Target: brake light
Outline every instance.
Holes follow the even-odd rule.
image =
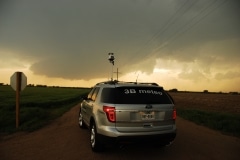
[[[177,115],[176,110],[174,107],[172,114],[172,119],[175,120],[176,120]]]
[[[103,106],[103,110],[106,114],[109,121],[111,122],[115,122],[116,120],[115,107],[105,106]]]

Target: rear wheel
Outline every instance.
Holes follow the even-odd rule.
[[[90,128],[90,141],[91,147],[94,152],[102,151],[103,150],[103,146],[100,141],[99,138],[99,134],[97,132],[95,123],[93,123]]]
[[[79,127],[82,128],[86,128],[86,126],[83,120],[83,116],[82,115],[81,110],[80,108],[79,115]]]

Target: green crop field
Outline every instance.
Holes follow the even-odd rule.
[[[73,88],[51,87],[27,87],[22,91],[20,93],[20,122],[19,127],[20,128],[16,129],[16,92],[9,86],[0,86],[0,133],[10,133],[14,132],[18,130],[27,131],[31,131],[39,128],[46,124],[51,120],[55,118],[60,116],[81,101],[81,96],[85,95],[89,92],[90,88]]]

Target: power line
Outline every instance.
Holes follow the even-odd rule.
[[[198,1],[194,1],[190,0],[190,4],[187,8],[187,9],[184,10],[184,7],[188,4],[189,0],[186,0],[183,5],[179,7],[179,8],[170,18],[165,25],[162,26],[164,27],[159,28],[161,29],[157,31],[150,39],[151,40],[146,41],[142,48],[141,48],[132,55],[132,58],[128,58],[131,59],[137,55],[137,53],[138,53],[142,50],[146,49],[150,44],[152,42],[160,36],[158,35],[160,35],[167,31],[166,30],[170,29],[167,27],[175,23],[177,18],[181,17],[184,14]],[[129,62],[127,61],[122,65],[124,65]],[[192,3],[193,1],[194,3]]]
[[[173,34],[171,35],[173,36],[169,36],[169,38],[164,41],[169,42],[164,45],[162,45],[156,50],[154,51],[156,52],[161,49],[165,47],[171,42],[175,41],[179,36],[187,32],[188,31],[200,22],[205,18],[211,13],[214,11],[226,2],[228,0],[223,1],[216,6],[215,7],[215,8],[209,10],[209,8],[212,8],[213,4],[217,3],[218,1],[219,0],[214,0],[216,1],[212,1],[209,5],[206,6],[208,7],[203,8],[200,12],[181,27]],[[148,57],[154,54],[154,52],[152,53],[145,56],[146,57]],[[201,18],[199,19],[194,23],[192,23],[194,20],[198,18],[199,17]],[[202,14],[206,13],[205,15],[201,16]],[[189,27],[186,26],[189,25]]]
[[[172,38],[169,38],[171,42],[175,41],[178,37],[182,35],[191,29],[199,23],[211,13],[221,6],[222,5],[227,2],[227,0],[223,1],[216,6],[214,6],[216,7],[212,9],[206,13],[205,11],[209,9],[211,6],[217,2],[217,0],[215,1],[208,6],[202,10],[201,10],[199,14],[195,16],[190,20],[176,32],[173,34]],[[199,17],[200,16],[201,16],[196,22],[192,23],[193,21]],[[204,11],[206,14],[202,16],[200,15],[203,14]],[[189,25],[189,27],[186,26]],[[182,31],[179,30],[183,29],[182,30]],[[190,24],[191,23],[193,24]]]
[[[205,7],[195,16],[188,21],[188,22],[183,25],[176,31],[172,34],[173,35],[168,37],[170,38],[165,39],[165,42],[172,42],[176,40],[180,35],[182,35],[191,29],[199,23],[210,14],[221,6],[228,1],[226,0],[225,0],[219,3],[214,7],[213,5],[220,1],[216,0],[214,1],[212,1]],[[160,30],[153,35],[151,39],[146,42],[144,46],[135,53],[132,57],[133,57],[143,49],[144,49],[148,46],[160,36],[166,32],[173,26],[174,26],[177,21],[176,19],[181,17],[190,10],[197,1],[196,1],[185,8],[185,11],[184,8],[188,1],[189,0],[187,0],[171,17]],[[160,46],[157,50],[154,51],[157,51],[167,46],[168,44]],[[155,53],[150,53],[152,54],[146,54],[148,55],[141,57],[144,58],[151,56]],[[127,63],[129,62],[125,62],[125,64]],[[195,19],[199,18],[198,19],[198,20]],[[196,20],[195,22],[193,21]]]
[[[200,11],[200,12],[188,21],[183,25],[178,27],[178,29],[171,35],[166,39],[165,40],[166,45],[162,46],[163,45],[159,46],[156,50],[155,48],[155,52],[156,52],[161,49],[167,46],[169,43],[175,41],[173,40],[177,40],[175,39],[180,36],[178,35],[182,33],[181,31],[184,29],[190,24],[198,17],[200,16],[214,4],[218,1],[216,0],[211,2],[209,2],[211,3],[206,6],[208,7],[206,7],[201,10]]]
[[[183,10],[183,8],[184,8],[187,3],[188,5],[189,0],[186,0],[184,4],[176,11],[172,17],[170,17],[170,18],[164,26],[163,24],[163,27],[155,34],[153,36],[148,42],[149,43],[155,39],[158,38],[159,35],[161,35],[169,29],[169,26],[174,24],[175,22],[176,24],[176,19],[184,15],[188,10],[190,8],[197,2],[195,0],[195,2],[194,1],[190,1],[190,3],[192,3],[187,7],[187,9]],[[191,2],[194,2],[194,3],[193,3]],[[184,13],[181,13],[182,12]]]

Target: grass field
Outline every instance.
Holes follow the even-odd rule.
[[[175,101],[175,103],[177,110],[177,115],[194,122],[197,124],[206,126],[213,129],[221,131],[222,133],[235,136],[240,137],[240,95],[224,94],[210,93],[178,92],[169,92]]]
[[[46,124],[51,120],[62,115],[63,113],[67,111],[81,101],[81,96],[88,93],[90,89],[84,88],[70,88],[36,87],[26,87],[20,94],[20,125],[18,129],[19,130],[27,131],[31,131],[39,128]],[[0,133],[10,133],[16,131],[16,98],[15,91],[9,86],[0,86]]]

